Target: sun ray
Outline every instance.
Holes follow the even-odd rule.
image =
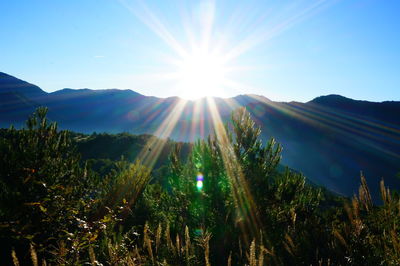
[[[165,61],[167,69],[155,74],[151,82],[160,82],[168,80],[178,96],[188,99],[195,99],[207,96],[227,96],[228,92],[232,93],[233,89],[232,85],[236,83],[233,79],[238,79],[236,74],[253,69],[235,65],[236,60],[243,54],[263,43],[268,41],[325,8],[337,0],[315,0],[308,2],[297,2],[293,4],[287,5],[276,13],[255,10],[251,5],[246,5],[236,13],[241,15],[241,19],[235,19],[235,14],[231,15],[231,21],[240,21],[241,25],[231,24],[224,29],[217,27],[215,20],[217,13],[216,0],[201,2],[194,6],[190,15],[184,3],[179,3],[182,20],[182,27],[187,39],[187,43],[179,40],[177,35],[157,16],[155,12],[142,1],[135,1],[119,0],[121,4],[158,36],[175,54],[161,57]],[[242,12],[245,6],[250,12]],[[243,35],[243,26],[248,34]],[[235,88],[243,92],[244,88]]]
[[[216,137],[220,147],[223,162],[228,175],[232,183],[233,194],[236,204],[239,209],[239,214],[242,219],[239,223],[244,234],[245,241],[249,243],[253,237],[258,235],[260,227],[260,221],[257,214],[257,208],[250,192],[239,163],[238,162],[234,152],[227,132],[221,118],[213,98],[209,97],[207,99],[207,103],[214,127]]]
[[[150,138],[150,139],[144,146],[144,147],[138,155],[136,159],[146,166],[151,169],[153,168],[167,141],[175,127],[178,121],[187,102],[188,101],[180,99],[175,105],[172,110],[168,115],[154,133],[155,137]]]
[[[237,57],[258,45],[269,40],[294,26],[302,21],[319,10],[321,10],[328,1],[326,0],[320,0],[312,2],[305,8],[300,10],[296,10],[293,14],[286,15],[287,17],[273,25],[268,25],[268,27],[257,27],[246,37],[229,51],[226,56],[227,60],[231,60]]]
[[[356,142],[380,151],[384,154],[396,158],[400,158],[400,155],[376,145],[371,139],[375,139],[375,141],[386,142],[390,144],[394,142],[398,143],[400,139],[399,130],[394,128],[381,125],[376,123],[370,126],[369,122],[356,118],[352,115],[341,114],[340,111],[335,111],[334,113],[325,108],[323,109],[315,107],[297,106],[293,104],[281,104],[264,100],[266,99],[259,98],[260,101],[267,105],[271,106],[275,109],[290,116],[294,117],[304,122],[317,127],[323,126],[336,133],[345,135],[349,141]],[[381,130],[389,130],[388,134],[386,134]]]
[[[189,141],[193,142],[198,138],[204,138],[205,129],[204,128],[204,101],[202,100],[198,100],[193,103],[192,117],[191,120],[190,137]]]
[[[122,5],[138,18],[156,34],[171,48],[180,56],[186,56],[186,51],[173,35],[167,28],[163,22],[141,1],[134,1],[137,5],[134,7],[141,7],[139,8],[134,8],[125,0],[119,0]]]

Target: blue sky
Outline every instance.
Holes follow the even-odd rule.
[[[65,1],[43,0],[0,1],[0,70],[35,84],[48,92],[64,88],[84,88],[101,89],[110,88],[131,89],[146,95],[164,97],[177,95],[190,97],[192,91],[226,97],[247,93],[260,94],[277,101],[307,101],[320,95],[339,94],[352,98],[375,101],[400,100],[400,12],[400,1],[394,0],[304,1],[149,1],[75,0]],[[183,74],[181,63],[193,55],[193,47],[201,46],[206,38],[208,51],[214,51],[218,58],[233,54],[223,65],[224,80],[230,81],[220,90],[203,90],[189,84],[191,79],[180,82]],[[213,70],[193,78],[194,83],[207,79]],[[200,72],[205,70],[210,60],[206,60],[204,68],[200,68]],[[207,81],[203,86],[213,85]],[[181,50],[187,54],[182,57]]]

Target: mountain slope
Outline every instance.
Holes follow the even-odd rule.
[[[400,147],[399,120],[396,124],[388,122],[394,117],[385,116],[386,108],[385,103],[365,103],[365,108],[374,113],[376,117],[383,117],[383,121],[379,121],[374,117],[363,116],[360,112],[350,112],[338,107],[331,107],[311,101],[307,103],[274,103],[270,104],[260,103],[252,104],[247,108],[263,129],[265,139],[273,135],[284,147],[283,162],[293,168],[300,170],[315,182],[327,186],[332,190],[350,196],[358,190],[360,171],[364,173],[375,197],[379,194],[378,183],[383,177],[386,184],[393,188],[400,188],[400,181],[394,177],[400,170]],[[358,101],[354,101],[351,108],[356,108]],[[398,101],[394,108],[399,108],[400,104]],[[331,96],[326,96],[324,100],[330,100]]]
[[[358,189],[360,171],[364,172],[375,196],[378,194],[378,184],[381,178],[393,188],[400,188],[400,181],[394,177],[400,170],[400,102],[384,102],[380,103],[354,100],[338,95],[321,96],[307,103],[292,102],[288,103],[274,102],[262,96],[252,95],[241,95],[227,99],[217,98],[201,99],[197,101],[184,101],[176,97],[164,98],[150,97],[128,90],[97,90],[83,89],[79,90],[65,89],[51,93],[46,93],[36,86],[0,72],[0,127],[7,127],[11,124],[21,125],[37,106],[44,105],[49,107],[49,117],[60,124],[62,128],[84,133],[101,132],[115,133],[126,132],[137,134],[152,134],[164,138],[168,137],[180,141],[193,141],[214,133],[214,123],[220,121],[225,122],[229,121],[232,110],[244,105],[251,113],[257,124],[261,126],[264,140],[274,137],[283,145],[283,163],[302,172],[314,182],[323,185],[336,192],[350,196]]]
[[[47,93],[42,90],[38,87],[34,85],[4,73],[0,72],[0,121],[1,125],[7,125],[12,123],[17,126],[27,119],[27,116],[33,112],[40,104],[40,100],[44,98]]]

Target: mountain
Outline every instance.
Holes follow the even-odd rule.
[[[42,90],[38,87],[32,84],[26,82],[4,73],[0,73],[0,120],[1,125],[13,123],[19,125],[21,121],[24,121],[27,117],[35,108],[39,106],[40,99],[46,95],[47,93]]]
[[[393,188],[400,189],[400,181],[395,177],[400,170],[400,102],[393,101],[379,102],[358,101],[338,95],[321,96],[307,103],[291,102],[274,102],[262,96],[252,95],[240,95],[229,99],[215,98],[205,98],[195,101],[184,101],[177,97],[163,98],[145,96],[133,91],[113,89],[103,90],[79,89],[81,90],[65,89],[48,93],[34,85],[0,72],[0,127],[21,126],[29,115],[39,106],[49,106],[49,118],[59,123],[62,128],[84,133],[101,132],[115,133],[126,132],[137,134],[152,134],[164,138],[168,137],[178,141],[191,141],[205,137],[214,131],[214,122],[219,120],[223,122],[229,121],[232,110],[244,105],[251,113],[255,121],[262,129],[264,141],[273,136],[283,145],[283,163],[303,173],[312,181],[343,195],[351,196],[358,190],[360,170],[364,173],[375,197],[379,194],[378,184],[383,177],[386,184]]]
[[[400,117],[395,115],[400,113],[400,102],[387,102],[377,103],[351,100],[341,96],[331,95],[320,97],[306,103],[293,102],[289,103],[258,103],[250,104],[247,108],[252,114],[257,123],[262,127],[265,139],[273,135],[283,146],[283,163],[294,169],[298,169],[316,183],[322,184],[332,190],[351,197],[356,191],[359,185],[360,170],[365,175],[375,198],[379,195],[378,183],[383,177],[386,184],[393,188],[400,188],[400,183],[396,176],[400,171]]]

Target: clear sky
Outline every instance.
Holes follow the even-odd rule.
[[[84,88],[101,89],[110,88],[131,89],[146,95],[194,98],[205,95],[226,97],[247,93],[261,94],[274,100],[291,101],[307,101],[320,95],[339,94],[352,98],[376,101],[400,99],[400,1],[396,0],[286,1],[175,1],[163,0],[157,1],[71,0],[65,1],[43,0],[0,1],[0,70],[35,84],[48,92],[65,88]]]

